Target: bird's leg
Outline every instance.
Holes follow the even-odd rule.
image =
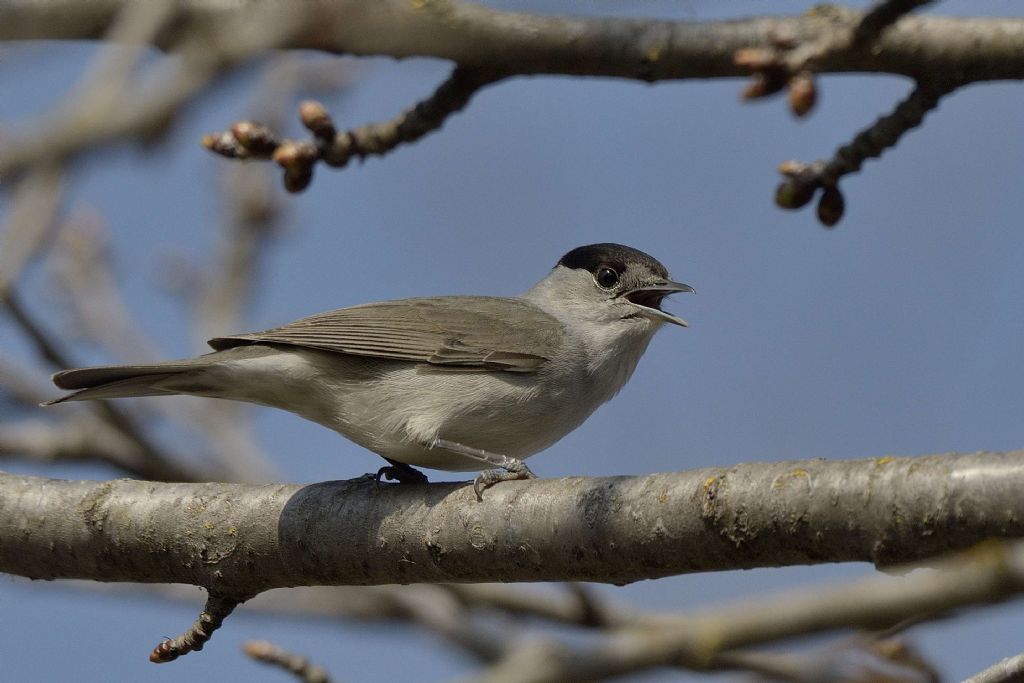
[[[474,478],[473,487],[478,501],[482,501],[482,494],[484,490],[502,481],[532,479],[537,477],[526,465],[522,460],[491,452],[435,437],[430,444],[429,448],[442,448],[485,464],[499,468],[482,471]]]
[[[387,458],[384,459],[390,464],[379,469],[375,476],[377,483],[382,480],[395,481],[402,484],[411,483],[428,483],[428,478],[423,473],[407,464]]]

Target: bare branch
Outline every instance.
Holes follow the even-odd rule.
[[[127,363],[160,356],[155,343],[142,332],[132,319],[110,266],[104,234],[98,222],[79,219],[70,222],[59,233],[54,246],[51,262],[62,293],[61,300],[67,304],[76,328],[90,340]],[[175,420],[186,428],[201,428],[210,438],[212,444],[208,460],[214,460],[217,479],[237,481],[258,481],[266,478],[272,469],[246,431],[240,406],[227,402],[204,399],[183,403],[177,401],[157,402],[145,406],[156,414]],[[164,478],[157,475],[147,476],[135,468],[127,468],[126,472],[147,478]],[[197,472],[188,480],[198,480]]]
[[[878,119],[869,127],[858,133],[850,143],[841,147],[830,160],[811,163],[789,161],[782,164],[779,170],[786,178],[776,190],[776,204],[783,208],[798,209],[809,203],[817,191],[822,190],[817,210],[819,221],[828,228],[834,226],[843,216],[845,202],[837,184],[843,176],[858,172],[865,160],[880,156],[884,151],[896,145],[903,135],[921,124],[926,114],[935,109],[942,98],[959,86],[955,83],[922,82],[891,113]]]
[[[308,141],[281,140],[266,126],[249,121],[237,122],[229,131],[206,136],[202,143],[210,150],[225,157],[243,159],[272,159],[284,169],[284,186],[290,192],[298,192],[305,189],[311,181],[315,164],[320,161],[337,168],[345,167],[353,157],[364,158],[371,155],[383,155],[400,145],[413,142],[441,127],[446,118],[463,109],[478,89],[496,81],[497,77],[459,67],[427,98],[408,109],[391,121],[367,125],[353,130],[338,132],[333,119],[320,103],[309,101],[300,105],[300,118],[313,137]]]
[[[24,268],[44,245],[57,218],[62,196],[62,173],[56,167],[46,165],[21,179],[14,189],[5,228],[0,239],[0,301],[4,298],[8,290],[17,280]]]
[[[149,658],[152,663],[165,663],[173,661],[179,657],[194,651],[200,651],[212,636],[214,631],[220,628],[224,620],[245,598],[228,597],[211,592],[204,608],[198,618],[186,632],[180,636],[162,641],[151,653]]]
[[[1005,545],[992,543],[929,565],[930,569],[900,578],[873,577],[849,584],[798,591],[690,615],[672,617],[660,623],[619,630],[592,647],[556,646],[548,642],[525,643],[475,680],[490,683],[513,681],[524,683],[571,681],[594,681],[658,667],[679,666],[697,669],[715,669],[737,663],[730,650],[846,627],[873,628],[923,614],[933,618],[970,605],[987,604],[1024,592],[1024,542]]]
[[[1024,654],[1004,659],[981,672],[967,679],[962,683],[1018,683],[1024,679]]]
[[[858,636],[807,651],[793,652],[777,652],[748,650],[728,652],[714,658],[714,669],[739,669],[757,673],[772,681],[788,681],[795,683],[939,683],[940,679],[933,666],[902,638],[876,639]]]
[[[248,641],[242,645],[243,651],[249,656],[258,661],[283,669],[292,674],[302,683],[331,683],[331,678],[323,667],[315,666],[306,658],[283,649],[265,641]]]
[[[285,49],[315,49],[344,54],[437,57],[466,67],[515,75],[550,74],[609,76],[648,80],[742,76],[749,72],[732,62],[736,50],[755,46],[771,47],[781,34],[799,43],[811,42],[835,25],[833,19],[813,14],[796,17],[766,17],[732,21],[680,21],[539,16],[496,10],[481,5],[451,0],[428,0],[413,3],[402,0],[338,0],[328,3],[309,3],[305,25],[277,44]],[[910,15],[903,17],[878,37],[875,50],[853,50],[827,56],[817,68],[818,72],[886,72],[920,78],[934,72],[961,73],[969,80],[1024,78],[1024,21],[1015,18],[969,19]],[[97,39],[127,0],[108,0],[83,3],[64,0],[19,1],[0,5],[0,40],[67,39]],[[166,48],[187,31],[226,25],[242,16],[261,13],[264,21],[294,19],[296,4],[267,0],[245,0],[229,3],[212,0],[190,0],[174,31],[165,31],[152,42]]]
[[[912,11],[929,3],[933,0],[879,0],[868,10],[862,14],[831,5],[813,8],[812,12],[834,23],[833,30],[824,32],[816,40],[805,42],[785,56],[785,64],[791,74],[803,71],[820,71],[819,66],[830,57],[841,58],[842,53],[865,47],[876,41],[883,31]]]
[[[44,384],[41,379],[31,376],[9,359],[0,356],[0,396],[4,400],[16,403],[25,408],[37,408],[38,404],[50,398],[48,383]]]
[[[139,461],[139,469],[130,471],[140,472],[147,478],[163,481],[201,481],[210,475],[185,466],[168,456],[148,437],[130,414],[115,407],[108,401],[96,401],[93,409],[104,421],[121,432],[137,446],[146,456]],[[13,319],[25,333],[43,359],[56,368],[65,368],[74,366],[59,348],[57,344],[29,314],[12,290],[0,299],[0,305],[5,306]]]
[[[365,479],[309,485],[161,484],[134,481],[72,482],[0,474],[0,571],[32,577],[190,583],[228,594],[252,594],[279,586],[440,582],[579,580],[619,583],[689,572],[840,561],[870,561],[886,566],[969,546],[985,538],[1024,536],[1019,492],[1024,486],[1024,451],[835,462],[807,461],[744,465],[638,477],[546,480],[499,485],[478,505],[466,484],[387,486]]]
[[[80,414],[64,422],[56,424],[50,421],[36,420],[27,420],[20,422],[0,422],[0,456],[45,462],[64,461],[93,461],[107,463],[129,474],[140,477],[161,473],[150,466],[146,454],[134,443],[118,430],[99,420]]]
[[[45,161],[62,162],[91,148],[133,137],[148,139],[160,134],[180,109],[194,98],[215,78],[230,67],[284,42],[298,26],[299,17],[265,6],[242,14],[225,17],[219,31],[175,32],[175,55],[146,70],[144,78],[130,79],[132,60],[114,61],[116,71],[121,77],[109,82],[105,79],[81,89],[30,134],[7,141],[0,162],[0,178],[19,173],[33,164]],[[67,16],[38,16],[36,10],[74,13],[75,4],[58,2],[54,5],[36,5],[18,2],[0,5],[0,25],[6,18],[15,18],[17,23],[28,16],[30,22],[54,20],[53,28],[64,26]],[[176,27],[187,23],[189,12],[178,3],[113,3],[95,2],[82,5],[93,10],[110,13],[101,26],[119,28],[116,22],[123,7],[139,14],[156,13],[152,8],[161,5],[183,12],[172,25]],[[114,30],[108,39],[135,45],[138,41],[151,42],[168,33],[158,21],[146,24],[126,20],[132,30]],[[138,49],[128,54],[137,57]]]

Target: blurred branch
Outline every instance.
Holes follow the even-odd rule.
[[[781,165],[779,170],[785,178],[776,191],[776,203],[782,208],[797,209],[809,203],[817,191],[822,190],[817,209],[819,221],[827,227],[832,227],[840,220],[844,212],[845,201],[837,185],[843,176],[858,172],[866,160],[878,157],[888,149],[896,145],[905,133],[920,126],[926,114],[937,108],[941,98],[954,91],[959,85],[952,82],[920,82],[908,96],[889,114],[878,119],[870,126],[857,134],[851,142],[839,148],[830,160],[811,163],[788,161]]]
[[[19,422],[0,422],[0,456],[45,462],[64,461],[93,461],[107,463],[129,474],[140,477],[167,474],[164,470],[151,466],[150,460],[143,451],[122,433],[105,422],[93,419],[83,419],[82,414],[60,423],[41,420],[27,420]]]
[[[1024,592],[1024,542],[994,543],[929,564],[929,569],[899,578],[873,577],[842,585],[797,591],[694,614],[674,616],[673,621],[622,629],[601,640],[597,646],[573,647],[542,642],[527,642],[512,650],[504,660],[472,680],[490,683],[513,681],[521,682],[592,681],[660,667],[682,666],[701,670],[755,666],[748,656],[731,654],[735,649],[848,627],[875,628],[920,615],[933,619],[971,605],[991,604]],[[758,663],[768,664],[763,656]]]
[[[130,314],[113,270],[107,231],[100,217],[90,211],[74,211],[57,232],[48,264],[62,312],[69,318],[67,326],[86,341],[97,345],[112,356],[124,362],[138,362],[143,359],[158,357],[163,353],[156,342],[146,335]]]
[[[981,672],[967,679],[962,683],[1018,683],[1024,679],[1024,654],[1004,659]]]
[[[110,59],[67,100],[29,134],[6,141],[0,160],[0,179],[24,171],[28,166],[43,162],[63,162],[91,148],[133,137],[148,139],[162,133],[179,110],[203,90],[216,77],[232,66],[285,42],[298,25],[294,14],[282,13],[269,7],[227,17],[218,29],[181,33],[171,45],[175,52],[144,72],[143,77],[132,78],[142,48],[112,48]],[[64,28],[77,7],[111,12],[102,23],[103,31],[110,27],[106,40],[133,45],[151,42],[188,19],[189,11],[181,3],[165,1],[138,3],[45,3],[19,2],[0,4],[0,25],[12,18],[22,27],[21,18],[38,27]]]
[[[930,3],[934,0],[878,0],[866,11],[861,14],[836,5],[825,4],[813,7],[808,14],[817,16],[830,22],[831,30],[823,31],[813,40],[801,41],[796,47],[785,54],[784,65],[790,76],[806,71],[818,72],[830,57],[840,57],[853,49],[861,49],[875,42],[885,30],[914,10]],[[797,42],[782,34],[786,40],[776,39],[776,47],[780,47],[779,42]]]
[[[448,117],[464,108],[479,89],[496,81],[499,77],[459,67],[426,99],[409,108],[391,121],[366,125],[356,129],[339,132],[331,116],[319,102],[307,101],[300,106],[300,117],[304,126],[312,133],[312,139],[300,141],[279,139],[268,126],[249,121],[237,122],[229,131],[205,136],[203,146],[222,156],[239,159],[273,159],[284,171],[284,186],[290,192],[301,192],[311,182],[315,163],[322,161],[332,167],[343,168],[354,157],[386,154],[402,144],[411,143],[440,128]]]
[[[1024,536],[1024,515],[1019,514],[1019,492],[1024,486],[1024,451],[835,462],[807,461],[745,465],[639,477],[544,480],[498,486],[478,505],[466,484],[387,486],[366,479],[310,485],[162,484],[135,481],[71,482],[0,474],[0,544],[9,551],[0,570],[30,577],[193,583],[228,594],[253,594],[278,586],[442,582],[581,580],[619,583],[689,572],[844,561],[870,561],[887,566],[966,547],[986,538]],[[98,513],[106,520],[99,530],[91,522]],[[20,524],[34,531],[23,536]],[[51,540],[63,545],[54,553]]]
[[[206,340],[230,330],[241,330],[245,313],[259,275],[262,258],[281,228],[281,198],[272,186],[270,169],[257,166],[228,165],[224,170],[224,187],[219,194],[225,206],[225,217],[220,221],[219,242],[214,261],[208,266],[190,302],[194,318],[192,327],[193,347],[208,351]],[[311,90],[337,92],[351,82],[352,70],[334,59],[314,61],[284,55],[270,61],[253,98],[251,107],[264,120],[276,126],[284,119],[287,103],[297,91]],[[201,406],[201,422],[223,460],[239,474],[233,480],[269,480],[273,470],[253,439],[245,407],[237,403],[206,399]]]
[[[137,468],[128,470],[146,478],[161,481],[200,481],[210,476],[215,476],[216,472],[202,472],[187,466],[168,456],[149,438],[131,415],[117,408],[106,401],[96,401],[93,409],[102,420],[122,433],[139,448],[145,457],[139,460]],[[15,323],[21,328],[35,348],[38,355],[55,368],[66,368],[75,366],[59,349],[57,344],[30,315],[12,291],[8,291],[0,300],[0,306],[5,306]],[[113,462],[112,457],[103,459]]]
[[[826,646],[798,652],[734,651],[715,657],[713,668],[717,670],[737,669],[759,674],[757,681],[784,681],[790,683],[939,683],[940,679],[932,666],[902,638],[881,639],[858,635]]]
[[[174,28],[154,36],[153,44],[168,49],[186,31],[219,29],[243,17],[261,14],[265,22],[303,17],[304,25],[279,40],[278,47],[289,49],[315,49],[345,54],[432,57],[450,60],[464,67],[513,75],[556,74],[624,77],[645,80],[742,76],[749,72],[733,63],[734,52],[744,48],[775,45],[779,36],[805,44],[836,28],[835,17],[816,13],[795,17],[765,17],[728,21],[681,21],[603,17],[599,18],[541,16],[497,10],[482,5],[452,0],[380,0],[370,3],[354,0],[308,3],[306,12],[295,12],[296,5],[270,0],[242,0],[230,4],[213,0],[191,0]],[[879,35],[872,51],[854,42],[848,50],[831,51],[815,66],[818,72],[885,72],[920,78],[935,72],[960,73],[967,80],[1024,79],[1024,20],[1009,18],[960,18],[905,15]],[[109,0],[84,3],[65,0],[20,0],[3,4],[0,14],[0,40],[98,39],[128,0]],[[863,13],[849,11],[847,24],[859,27]]]
[[[52,252],[51,268],[61,292],[60,301],[68,307],[72,326],[89,340],[123,362],[137,362],[162,355],[155,343],[145,335],[130,314],[112,270],[105,233],[97,219],[78,216],[68,221],[58,233]],[[214,460],[219,479],[235,481],[259,481],[267,478],[272,469],[258,447],[248,435],[239,406],[210,399],[192,402],[172,400],[149,403],[146,408],[191,429],[199,428],[212,441],[204,460]],[[217,408],[209,407],[216,402]]]
[[[913,78],[918,89],[894,111],[860,134],[829,162],[787,163],[776,200],[784,209],[804,206],[819,189],[818,220],[829,228],[840,220],[846,208],[837,180],[892,145],[946,94],[968,83],[1001,79],[1024,80],[1024,18],[953,18],[909,14],[929,0],[881,0],[864,12],[831,5],[817,7],[800,17],[760,17],[728,21],[694,21],[536,16],[451,0],[380,0],[370,3],[353,0],[288,4],[270,0],[242,0],[234,3],[196,0],[176,6],[176,21],[153,25],[148,34],[113,31],[107,40],[130,43],[149,42],[165,49],[198,44],[204,49],[181,52],[192,59],[181,87],[170,87],[159,106],[121,107],[97,122],[79,117],[75,125],[54,126],[72,134],[61,137],[45,127],[42,134],[11,146],[0,160],[0,176],[22,168],[32,159],[59,158],[119,135],[135,134],[167,117],[225,67],[263,48],[314,49],[342,54],[437,57],[456,64],[452,76],[431,96],[392,121],[373,124],[340,133],[323,106],[309,102],[301,114],[312,140],[284,140],[267,127],[247,120],[236,123],[230,131],[207,136],[203,144],[223,156],[242,159],[274,159],[284,170],[284,187],[295,193],[308,187],[317,161],[341,168],[353,157],[383,154],[436,130],[449,115],[464,108],[478,88],[512,76],[546,74],[618,77],[647,81],[751,75],[744,98],[767,97],[788,87],[790,107],[799,117],[811,112],[817,99],[815,73],[895,73]],[[120,19],[119,9],[134,6],[124,0],[70,4],[65,0],[21,1],[0,5],[0,40],[97,38]],[[212,35],[234,41],[229,49],[208,46]]]
[[[265,641],[248,641],[242,644],[243,651],[252,658],[263,663],[280,668],[292,674],[302,683],[331,683],[332,680],[325,669],[314,665],[306,658],[283,649]]]
[[[43,165],[38,169],[19,180],[12,193],[11,203],[4,230],[0,237],[0,299],[4,298],[8,290],[17,280],[23,270],[46,242],[56,221],[62,198],[63,173],[52,165]]]
[[[571,591],[530,589],[506,584],[456,584],[442,585],[417,584],[404,585],[275,588],[246,602],[246,610],[272,614],[374,622],[381,621],[419,627],[446,640],[481,662],[495,662],[532,637],[522,617],[536,617],[549,643],[564,633],[578,643],[580,632],[552,631],[544,621],[553,614],[555,623],[590,629],[603,629],[603,635],[613,635],[624,627],[670,628],[689,619],[684,613],[648,613],[633,611],[602,599],[598,609],[609,617],[597,623],[585,619],[561,618],[567,614],[544,609],[545,601],[573,609]],[[900,622],[897,628],[865,633],[832,641],[820,647],[792,652],[767,652],[751,650],[733,650],[716,657],[709,667],[718,670],[745,670],[801,683],[937,683],[932,667],[895,633],[925,620],[919,614],[917,618]],[[124,585],[73,581],[57,585],[112,595],[137,594],[193,602],[196,589],[178,584]],[[472,641],[486,642],[486,650],[478,651],[459,638],[452,638],[448,628],[437,628],[439,621],[418,618],[421,613],[442,612],[447,616],[439,623],[456,622],[458,631],[472,633]],[[452,605],[452,588],[475,597]],[[627,618],[619,620],[620,608],[630,613]]]
[[[22,371],[21,366],[17,365],[0,355],[0,396],[3,400],[18,403],[21,407],[36,409],[41,402],[50,399],[50,394],[46,391],[42,382]]]

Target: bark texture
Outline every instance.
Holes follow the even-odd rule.
[[[358,585],[400,583],[575,580],[620,583],[690,572],[845,561],[868,561],[884,565],[915,560],[972,545],[989,537],[1024,537],[1024,451],[834,462],[819,460],[751,464],[636,477],[578,478],[503,483],[477,503],[468,484],[383,485],[364,479],[307,485],[169,484],[130,480],[73,482],[0,473],[0,571],[41,579],[72,578],[111,581],[190,583],[226,596],[250,596],[270,588],[300,585]]]
[[[181,16],[151,41],[160,47],[172,47],[182,35],[193,30],[213,36],[217,30],[250,13],[262,23],[275,22],[274,13],[293,18],[301,11],[306,18],[304,26],[279,46],[286,49],[316,49],[343,54],[434,57],[450,60],[464,67],[511,75],[558,74],[622,77],[647,80],[744,76],[751,72],[733,61],[738,49],[776,45],[780,39],[799,44],[818,41],[823,36],[857,25],[862,13],[837,7],[825,7],[798,17],[764,17],[727,21],[698,21],[542,16],[497,10],[480,5],[449,0],[305,0],[289,3],[273,0],[189,0]],[[1017,18],[961,18],[907,15],[885,30],[876,42],[822,55],[815,63],[815,72],[886,72],[920,79],[937,73],[961,81],[1024,78],[1024,20]],[[0,5],[0,40],[47,39],[101,39],[128,0],[9,0]]]

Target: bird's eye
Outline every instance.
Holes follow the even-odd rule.
[[[610,289],[616,285],[619,280],[619,276],[617,272],[611,268],[607,267],[602,267],[595,273],[595,280],[600,287],[604,289]]]

